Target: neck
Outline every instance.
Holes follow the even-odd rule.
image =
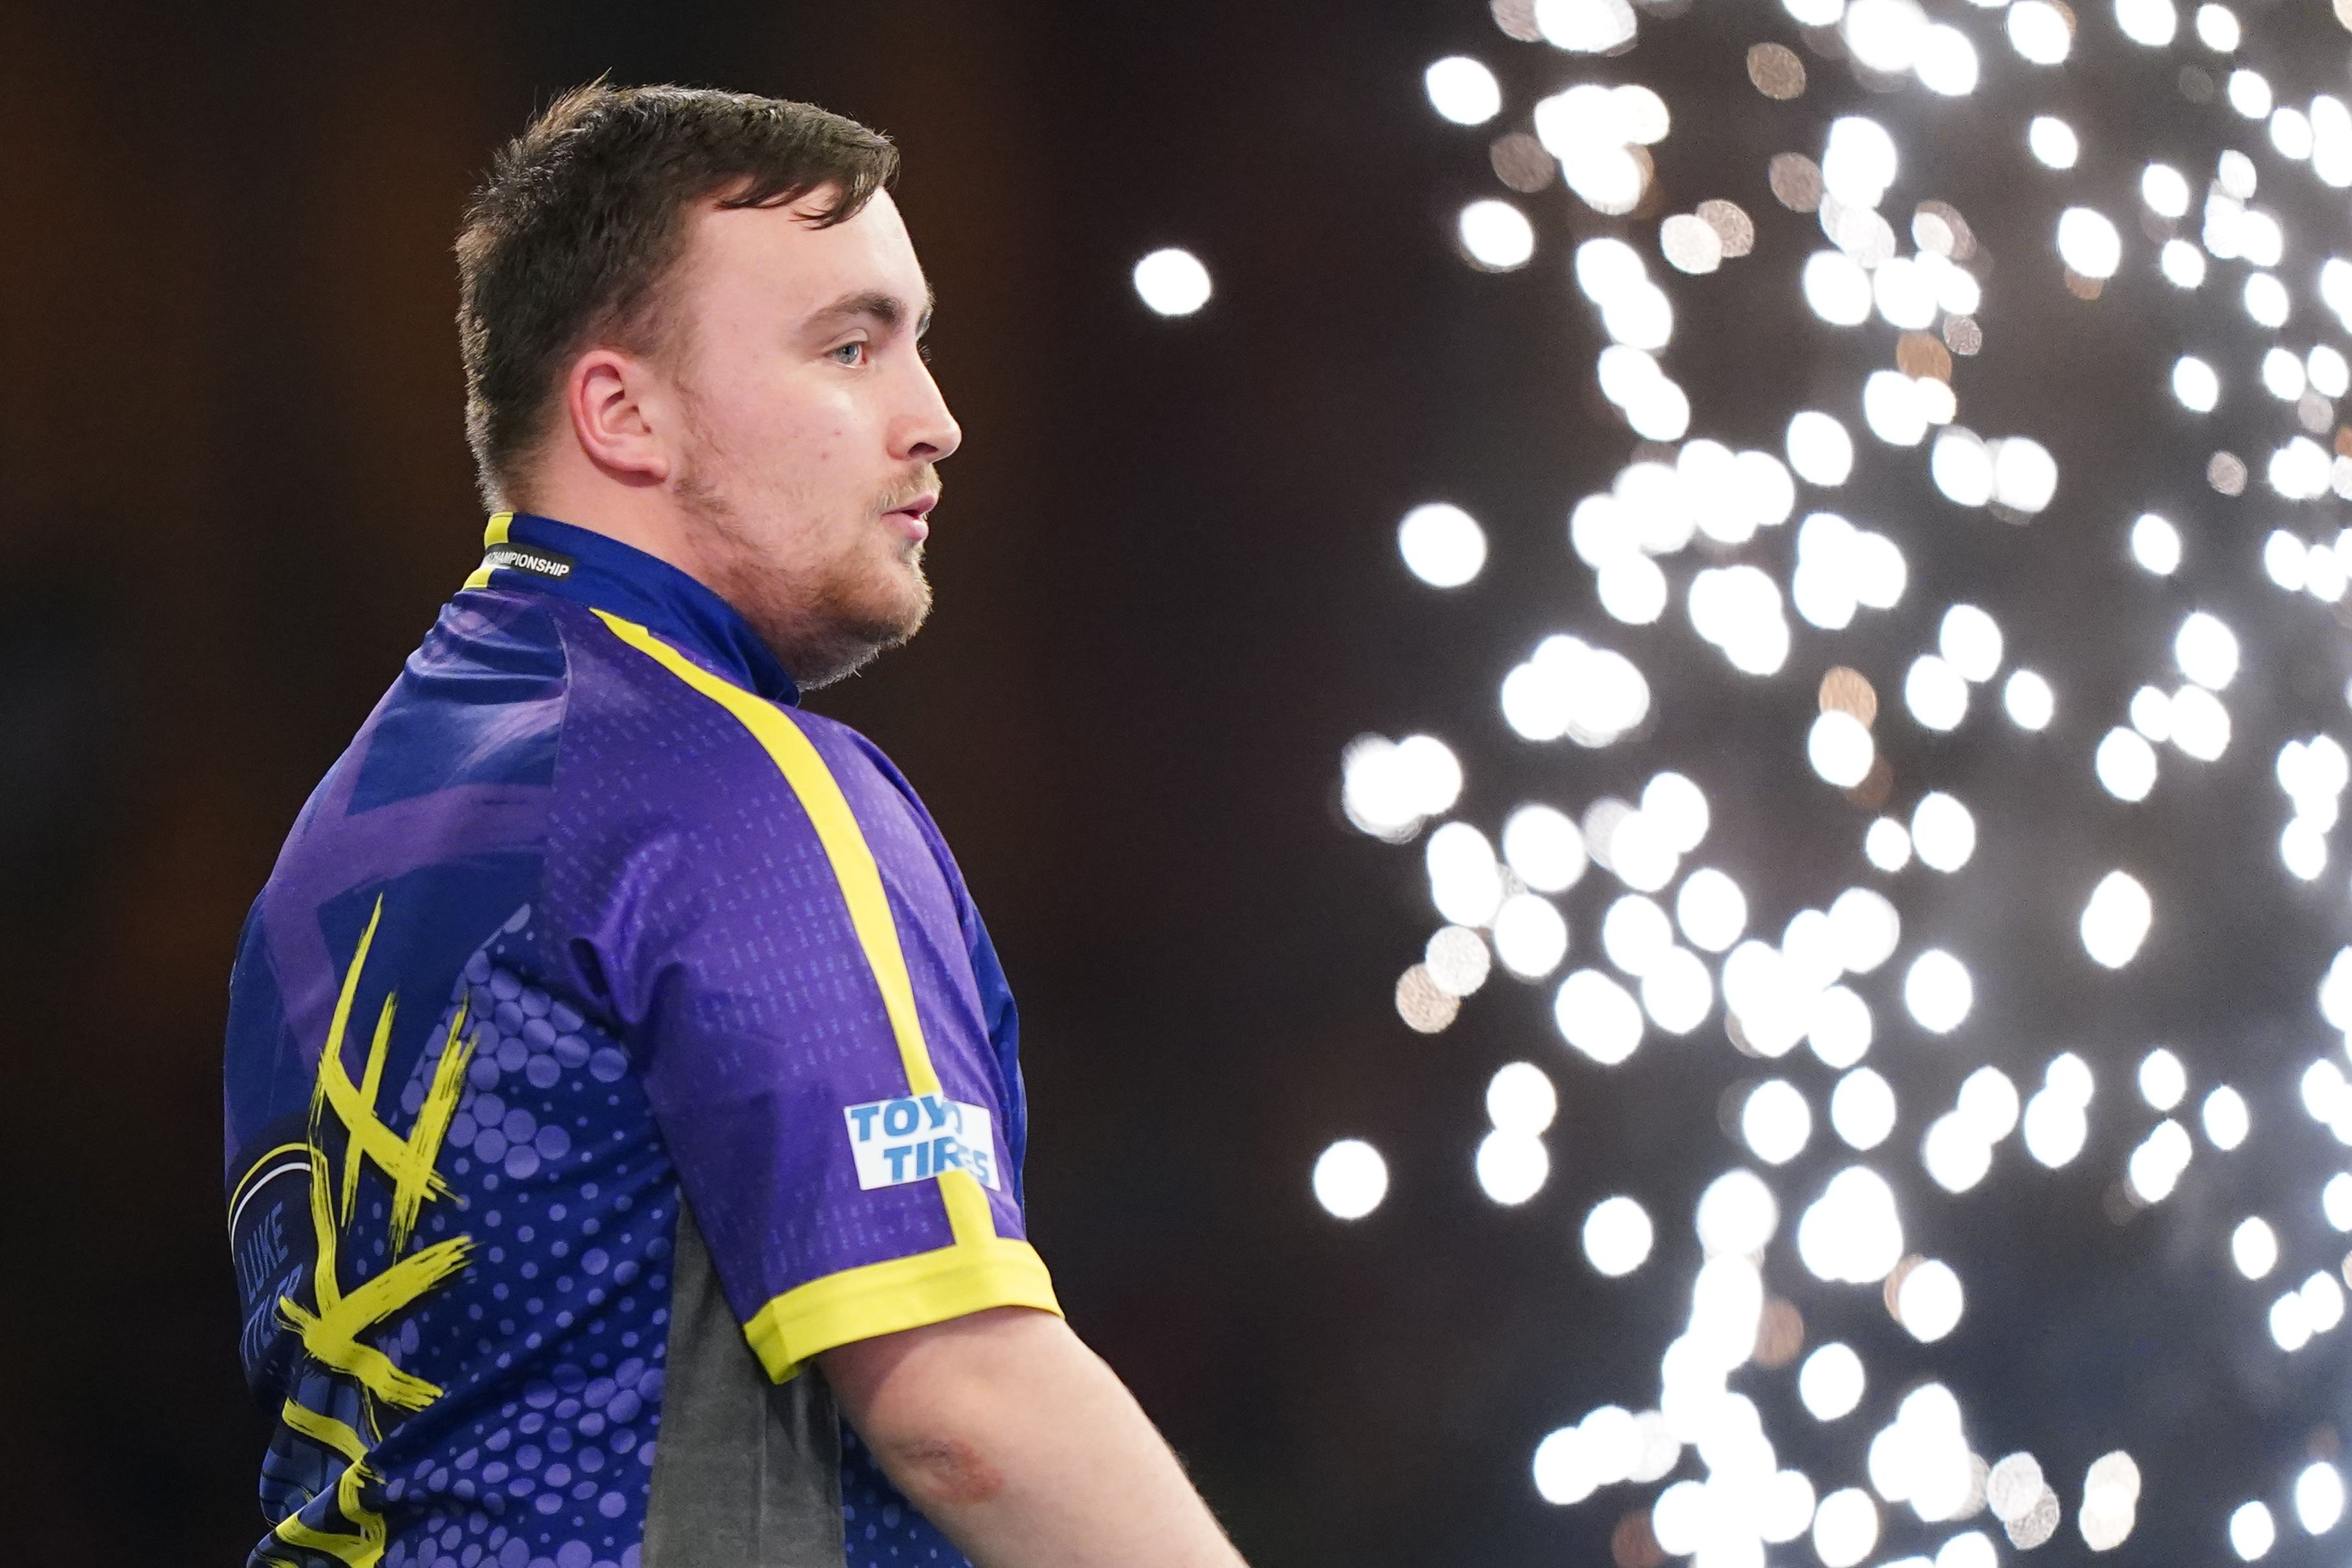
[[[608,537],[660,559],[715,591],[716,585],[698,532],[667,485],[650,482],[620,482],[600,471],[575,473],[576,464],[551,457],[521,495],[512,497],[515,509],[551,517]]]

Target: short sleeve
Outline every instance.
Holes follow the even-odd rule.
[[[1002,976],[978,974],[960,885],[918,801],[841,726],[782,709],[722,681],[635,626],[613,629],[675,682],[687,709],[663,727],[664,802],[608,836],[635,841],[604,851],[604,906],[585,922],[651,1108],[730,1304],[770,1375],[781,1380],[824,1349],[1003,1305],[1059,1312],[1045,1268],[1027,1241],[1017,1189],[1023,1117],[1018,1076],[991,1039]]]

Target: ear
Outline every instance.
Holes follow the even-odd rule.
[[[583,353],[572,363],[564,384],[565,407],[573,437],[583,454],[600,469],[626,484],[660,485],[669,478],[674,460],[667,382],[647,361],[615,349],[596,347]]]

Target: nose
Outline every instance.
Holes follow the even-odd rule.
[[[909,404],[898,423],[894,456],[908,462],[937,463],[953,454],[961,444],[961,434],[927,363],[910,357],[915,374]]]

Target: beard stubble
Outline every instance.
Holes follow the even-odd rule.
[[[858,671],[881,653],[903,644],[920,629],[931,605],[932,591],[922,569],[922,544],[885,538],[885,514],[940,485],[935,466],[922,463],[882,495],[835,539],[821,525],[810,548],[788,559],[751,524],[711,470],[723,467],[705,441],[677,480],[675,494],[705,531],[705,559],[712,588],[741,615],[805,691],[827,685]]]

